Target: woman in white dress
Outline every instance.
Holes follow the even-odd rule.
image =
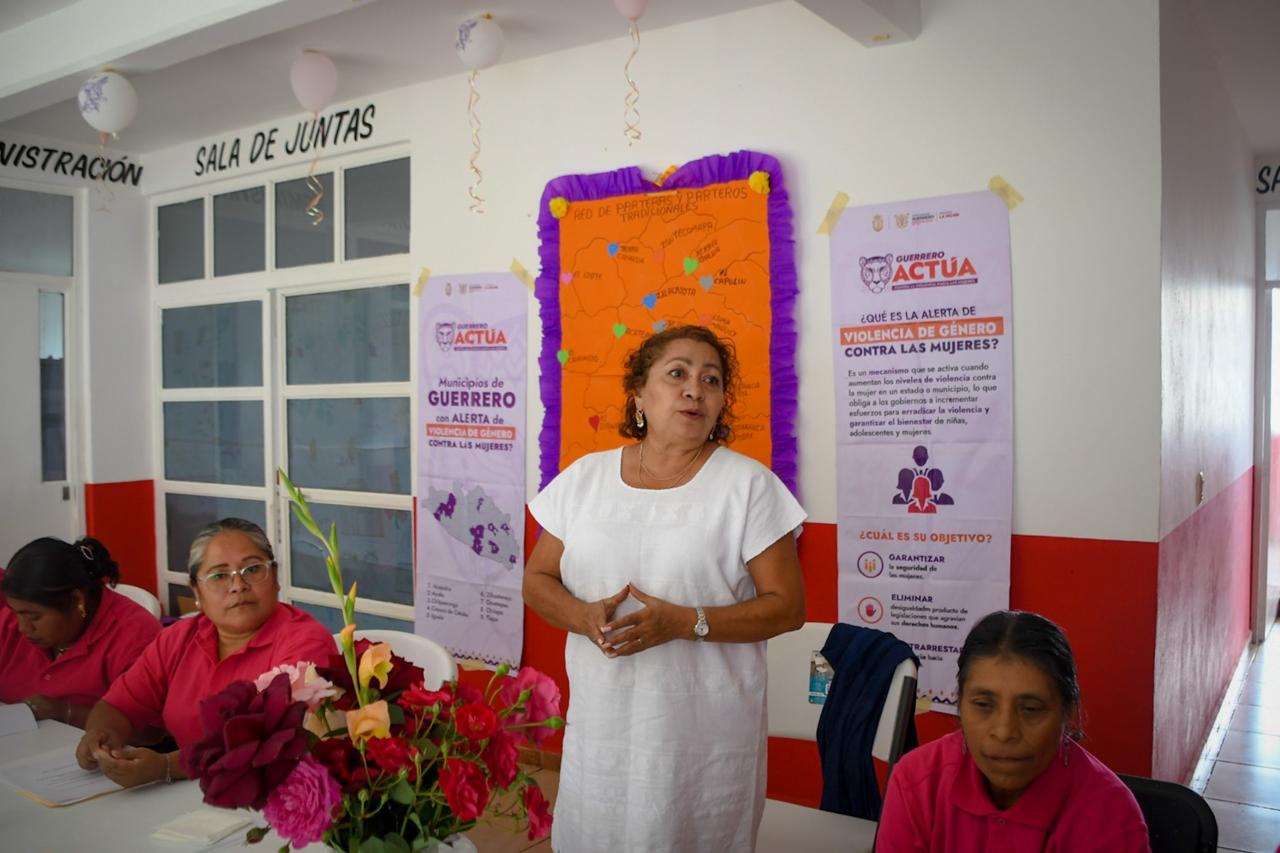
[[[677,326],[649,338],[626,362],[624,436],[639,440],[622,448],[586,455],[564,470],[529,506],[543,533],[528,562],[524,579],[524,601],[546,621],[569,632],[565,652],[571,694],[551,846],[558,853],[645,851],[752,851],[765,799],[766,759],[766,639],[804,624],[803,582],[794,540],[806,513],[770,469],[728,449],[737,364],[731,348],[703,326]]]

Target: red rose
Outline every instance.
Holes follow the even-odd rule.
[[[511,734],[505,731],[499,731],[490,740],[481,757],[487,766],[495,786],[503,789],[508,788],[515,780],[518,770],[518,750],[515,739]]]
[[[464,737],[472,741],[481,741],[491,736],[497,731],[499,723],[497,715],[487,704],[479,703],[462,705],[454,711],[454,723],[459,733]]]
[[[549,811],[548,804],[539,788],[535,782],[530,781],[524,792],[524,803],[528,820],[528,839],[532,841],[540,839],[546,836],[550,833],[553,818]]]
[[[343,654],[337,653],[330,656],[327,667],[316,665],[318,674],[344,691],[334,702],[334,706],[340,710],[353,710],[356,706],[355,689]],[[391,659],[392,667],[387,683],[384,688],[374,690],[380,698],[394,699],[413,685],[420,685],[424,677],[423,669],[394,654]],[[358,662],[365,649],[373,645],[368,639],[358,639],[355,644],[355,657]]]
[[[417,750],[402,738],[396,737],[370,738],[366,744],[367,755],[380,767],[387,772],[394,774],[407,767],[412,768]]]
[[[463,759],[447,759],[439,774],[440,786],[445,795],[448,806],[458,820],[465,822],[475,820],[483,813],[489,799],[490,791],[484,771],[479,765]]]
[[[260,693],[249,681],[238,681],[200,702],[200,716],[205,735],[184,754],[185,769],[190,777],[198,779],[206,803],[225,808],[249,807],[260,811],[266,804],[268,793],[288,777],[307,750],[308,736],[301,723],[307,707],[303,702],[292,702],[289,675],[282,672]]]

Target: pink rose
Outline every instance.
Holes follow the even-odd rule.
[[[560,691],[553,679],[530,667],[522,667],[515,678],[507,678],[501,689],[501,700],[509,706],[514,706],[525,691],[530,691],[522,706],[506,718],[507,725],[514,726],[526,723],[541,723],[553,720],[553,725],[545,725],[516,730],[520,735],[528,738],[539,745],[564,723],[559,719],[560,709]]]
[[[509,787],[515,780],[518,770],[518,750],[515,739],[511,734],[505,731],[499,731],[492,737],[481,756],[487,767],[496,787],[504,789]]]
[[[539,788],[535,782],[530,781],[524,792],[524,803],[528,821],[528,840],[533,841],[546,837],[550,832],[553,818],[549,811],[548,804]]]
[[[323,765],[307,754],[296,766],[290,775],[270,793],[263,811],[266,820],[278,834],[292,842],[296,850],[322,840],[325,832],[331,826],[335,808],[341,803],[342,795],[338,784]]]
[[[319,675],[314,664],[306,661],[299,661],[296,665],[282,664],[260,675],[255,682],[255,687],[260,691],[264,690],[279,673],[283,672],[289,676],[293,702],[304,702],[312,712],[323,700],[337,697],[343,691]]]
[[[490,790],[483,770],[479,765],[466,760],[450,758],[446,760],[444,766],[439,773],[440,786],[445,795],[448,806],[458,820],[463,822],[475,820],[482,814],[489,800]]]

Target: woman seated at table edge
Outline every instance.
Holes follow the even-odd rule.
[[[999,610],[986,616],[971,629],[958,659],[959,714],[961,729],[906,754],[892,772],[879,825],[876,849],[879,853],[903,851],[979,851],[996,848],[1008,851],[1149,851],[1148,831],[1136,800],[1123,781],[1079,744],[1080,697],[1074,659],[1065,635],[1057,625],[1035,613]]]
[[[335,649],[331,633],[309,614],[278,601],[279,586],[273,550],[262,528],[244,519],[226,518],[204,528],[192,542],[188,563],[190,581],[201,616],[182,620],[164,630],[91,711],[75,755],[83,768],[100,767],[107,776],[124,787],[185,777],[180,754],[203,736],[199,712],[201,701],[238,680],[252,680],[281,663],[326,662]],[[174,737],[179,749],[168,754],[125,745],[151,727],[162,727]]]
[[[105,546],[96,539],[84,538],[72,544],[49,536],[29,542],[14,555],[6,572],[0,573],[4,605],[0,610],[0,703],[26,702],[37,720],[49,719],[83,728],[90,709],[161,630],[158,621],[141,606],[106,586],[118,582],[121,572]]]

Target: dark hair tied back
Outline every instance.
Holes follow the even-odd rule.
[[[106,546],[94,538],[86,537],[73,544],[51,537],[43,537],[23,546],[11,559],[0,587],[6,596],[66,612],[74,609],[75,593],[78,589],[91,607],[96,608],[101,599],[104,583],[114,586],[119,581],[119,566],[112,558]]]
[[[984,617],[970,630],[959,656],[957,681],[961,697],[973,662],[978,659],[994,657],[1015,657],[1024,659],[1046,674],[1058,690],[1068,721],[1080,712],[1080,692],[1073,654],[1065,634],[1059,626],[1039,614],[1023,611],[996,611]],[[1082,735],[1078,725],[1071,724],[1067,734],[1077,739]]]

